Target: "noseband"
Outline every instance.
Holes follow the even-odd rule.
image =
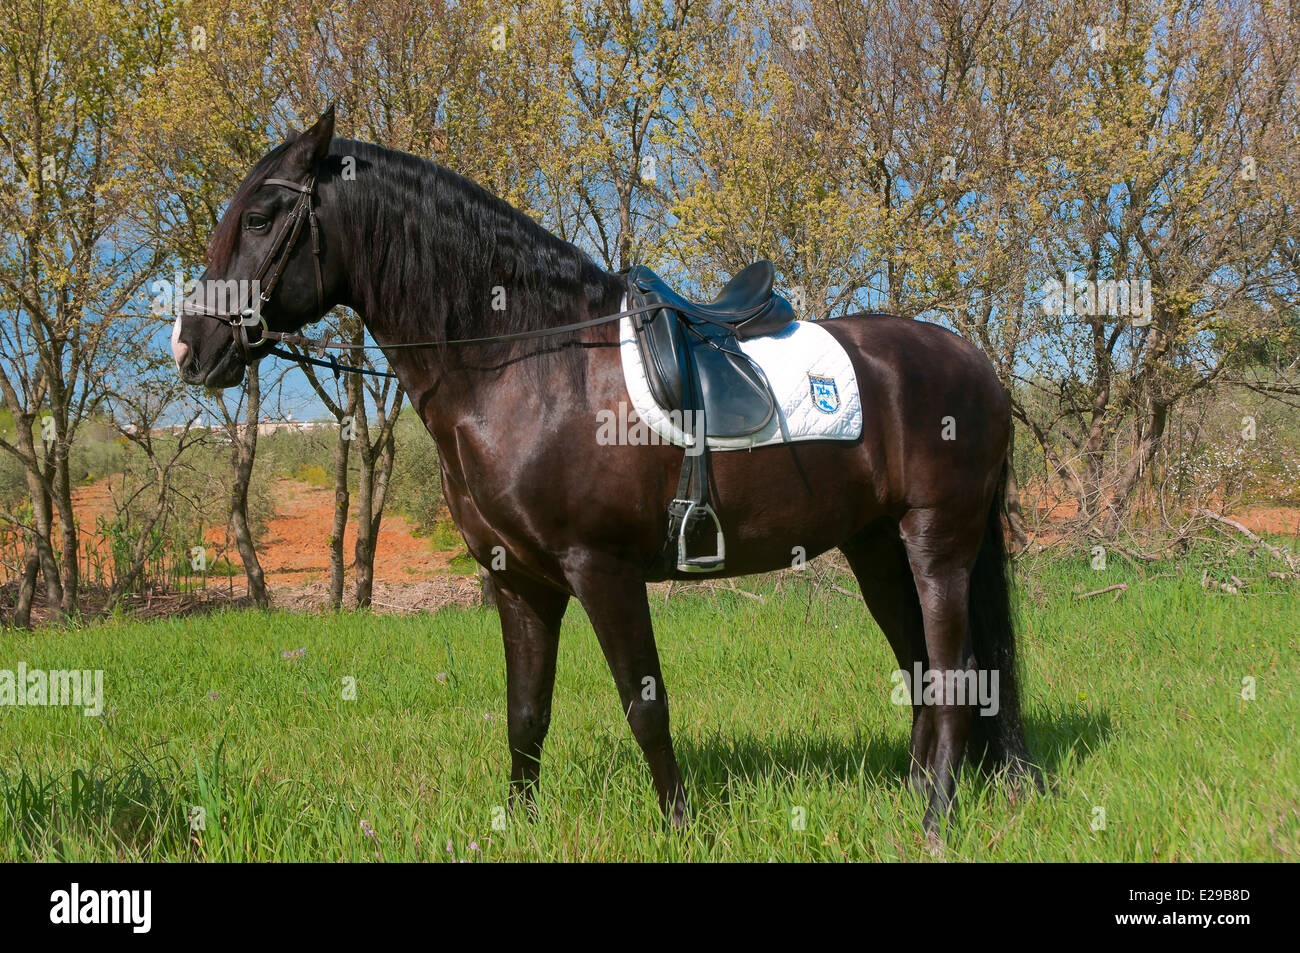
[[[262,184],[279,186],[299,192],[298,198],[252,278],[259,292],[258,299],[245,305],[241,292],[240,310],[233,313],[210,308],[205,300],[198,304],[182,301],[181,315],[200,315],[222,321],[231,328],[233,340],[246,364],[252,360],[254,350],[268,344],[271,339],[260,309],[270,301],[301,235],[304,223],[309,223],[310,230],[318,312],[323,308],[323,285],[320,256],[321,249],[319,228],[313,202],[315,175],[310,174],[304,184],[280,178],[267,178]],[[263,332],[256,341],[249,341],[248,329],[259,325]]]

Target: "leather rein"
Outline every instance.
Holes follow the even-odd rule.
[[[310,229],[318,311],[324,308],[320,231],[313,201],[315,173],[303,183],[279,178],[267,178],[262,184],[280,186],[298,192],[299,197],[253,277],[259,297],[246,305],[241,296],[240,309],[232,313],[208,307],[206,302],[193,304],[187,299],[181,303],[181,316],[194,315],[221,321],[230,327],[235,345],[247,364],[254,358],[254,351],[268,345],[266,353],[331,369],[336,379],[344,372],[396,379],[394,373],[339,364],[332,356],[323,360],[328,350],[364,350],[371,345],[347,343],[268,329],[261,308],[270,301],[306,224]],[[665,309],[665,304],[656,303],[564,325],[484,337],[406,342],[378,345],[382,349],[400,349],[505,343],[546,337],[609,324],[627,317]],[[670,309],[693,319],[726,328],[758,313],[765,303],[732,314],[729,321],[721,321],[704,309],[686,308]],[[299,346],[319,354],[316,358],[288,351],[270,342]],[[257,340],[249,340],[249,327],[260,327],[261,332]]]

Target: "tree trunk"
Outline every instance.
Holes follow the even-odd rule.
[[[373,601],[374,563],[384,504],[395,457],[395,425],[402,403],[402,393],[398,390],[386,415],[380,416],[381,428],[378,438],[372,444],[366,407],[364,387],[359,387],[360,395],[356,417],[356,430],[361,458],[358,491],[357,533],[354,564],[358,607],[369,607]],[[377,408],[383,411],[385,398],[373,394]],[[360,343],[360,331],[357,338]]]
[[[31,618],[31,611],[35,595],[37,579],[40,567],[40,557],[34,545],[33,546],[27,550],[24,569],[21,579],[16,601],[15,610],[12,620],[12,624],[21,628],[26,628],[30,626]]]
[[[372,512],[371,530],[372,548],[377,549],[377,541],[381,525],[382,516],[395,458],[395,432],[390,428],[381,442],[378,456],[375,462],[371,508]]]
[[[350,505],[348,477],[351,443],[354,435],[353,428],[345,425],[347,416],[355,418],[359,386],[353,374],[348,381],[348,402],[345,409],[344,419],[340,420],[334,457],[334,490],[335,506],[329,542],[331,573],[330,598],[331,606],[336,610],[341,609],[345,584],[344,541]]]
[[[356,582],[356,603],[359,608],[369,608],[372,604],[375,545],[374,485],[375,471],[375,453],[370,441],[366,404],[363,387],[355,418],[356,437],[359,443],[360,465],[358,484],[358,503],[354,566]]]
[[[256,453],[258,420],[260,415],[260,388],[256,364],[248,367],[245,420],[242,428],[236,426],[232,452],[234,479],[231,496],[231,524],[246,575],[248,593],[253,602],[260,607],[269,606],[269,599],[265,585],[264,574],[257,555],[248,516],[248,493]]]
[[[32,433],[33,418],[25,415],[17,430],[17,441],[25,463],[30,462],[26,468],[26,479],[29,495],[33,508],[33,543],[39,560],[41,573],[45,580],[47,602],[55,620],[62,620],[63,590],[58,562],[52,545],[53,515],[52,501],[45,482],[39,470],[39,461]],[[51,455],[47,452],[47,473],[52,460]]]
[[[69,447],[65,436],[58,434],[54,456],[53,503],[58,515],[61,544],[61,574],[62,596],[60,604],[62,613],[66,618],[73,618],[79,609],[77,604],[79,585],[78,536],[75,513],[72,500],[69,467]]]

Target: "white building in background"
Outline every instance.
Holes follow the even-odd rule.
[[[288,418],[280,420],[270,420],[258,421],[257,432],[259,436],[283,432],[309,433],[336,428],[337,424],[333,421],[297,421]],[[153,435],[178,435],[187,431],[187,425],[173,425],[151,431]],[[205,419],[192,424],[188,429],[207,429],[219,432],[224,429],[213,421]],[[234,425],[241,431],[245,426],[241,421]]]

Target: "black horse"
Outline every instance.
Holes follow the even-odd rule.
[[[669,731],[669,709],[647,603],[646,579],[686,576],[656,573],[683,452],[671,446],[604,446],[597,441],[597,413],[628,401],[614,323],[546,336],[528,334],[616,313],[625,282],[487,191],[425,159],[334,136],[332,107],[311,128],[270,152],[246,176],[214,233],[201,286],[210,280],[259,279],[264,304],[259,321],[197,305],[182,307],[172,345],[182,379],[214,388],[237,385],[266,342],[263,331],[294,332],[341,304],[359,313],[438,445],[446,500],[471,553],[493,575],[505,644],[512,807],[531,803],[549,722],[561,619],[572,595],[582,603],[607,658],[627,720],[648,761],[661,806],[673,824],[688,820],[687,799]],[[912,684],[911,780],[927,799],[925,825],[931,836],[950,810],[963,758],[1042,786],[1023,739],[1001,512],[1010,423],[1008,399],[988,360],[961,338],[937,326],[886,315],[844,317],[822,325],[849,351],[860,386],[865,423],[860,440],[795,443],[713,456],[714,495],[729,544],[725,576],[787,568],[797,546],[810,557],[837,547],[844,553],[904,673],[920,667],[943,689],[931,697]],[[995,715],[952,690],[976,672],[998,674]],[[437,342],[512,335],[512,339],[452,348]]]

